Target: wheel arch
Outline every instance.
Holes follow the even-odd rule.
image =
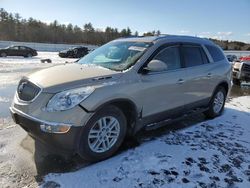
[[[214,89],[209,101],[211,101],[211,100],[213,97],[216,91],[219,87],[223,87],[224,88],[226,92],[226,96],[227,96],[230,88],[229,83],[226,81],[221,81],[221,83],[220,81]]]
[[[227,81],[223,81],[219,83],[215,89],[213,93],[217,90],[218,87],[223,87],[225,90],[227,95],[229,91],[229,83]]]
[[[208,104],[208,109],[203,113],[205,114],[207,118],[214,118],[218,116],[222,113],[225,103],[226,97],[228,94],[230,90],[230,86],[228,82],[226,81],[220,81],[222,82],[218,83],[213,92]],[[225,92],[225,98],[223,102],[223,104],[220,110],[221,111],[215,112],[213,108],[214,103],[213,101],[215,97],[216,92],[217,92],[220,87],[221,87],[225,90],[226,94]]]
[[[6,54],[6,56],[8,56],[8,52],[6,51],[0,51],[0,54]]]
[[[138,121],[139,116],[139,112],[138,112],[136,104],[131,100],[126,98],[118,98],[106,102],[100,105],[99,106],[95,111],[100,111],[98,110],[102,109],[106,107],[104,106],[113,105],[119,108],[124,114],[127,120],[127,127],[128,125],[127,134],[129,135],[133,135],[134,131],[135,128]]]

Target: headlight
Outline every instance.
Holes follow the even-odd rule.
[[[46,107],[46,111],[51,112],[68,110],[74,107],[80,103],[85,99],[93,92],[95,88],[93,87],[82,87],[84,88],[80,88],[69,90],[68,90],[58,93],[51,98]]]

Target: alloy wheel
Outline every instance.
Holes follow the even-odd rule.
[[[223,106],[224,102],[224,98],[225,98],[223,93],[222,91],[218,91],[218,92],[215,97],[213,103],[213,109],[215,113],[219,113],[221,110]]]
[[[111,149],[111,148],[117,141],[119,137],[120,133],[120,126],[119,122],[115,117],[109,116],[105,116],[96,121],[92,128],[90,130],[88,136],[88,142],[90,149],[94,152],[98,153],[102,153],[107,151]]]

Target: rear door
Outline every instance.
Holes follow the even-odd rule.
[[[19,46],[19,55],[22,56],[26,56],[28,53],[29,49],[23,46]]]
[[[186,99],[189,105],[189,107],[194,107],[207,104],[212,93],[214,88],[214,83],[213,77],[214,71],[212,63],[210,63],[208,58],[202,46],[198,44],[183,44],[181,48],[181,50],[185,66],[186,72],[187,72],[186,87],[187,92]]]

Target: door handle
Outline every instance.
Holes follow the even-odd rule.
[[[179,79],[177,83],[178,84],[183,84],[184,82],[184,80],[183,79]]]
[[[212,73],[208,73],[207,76],[209,79],[212,75]]]

